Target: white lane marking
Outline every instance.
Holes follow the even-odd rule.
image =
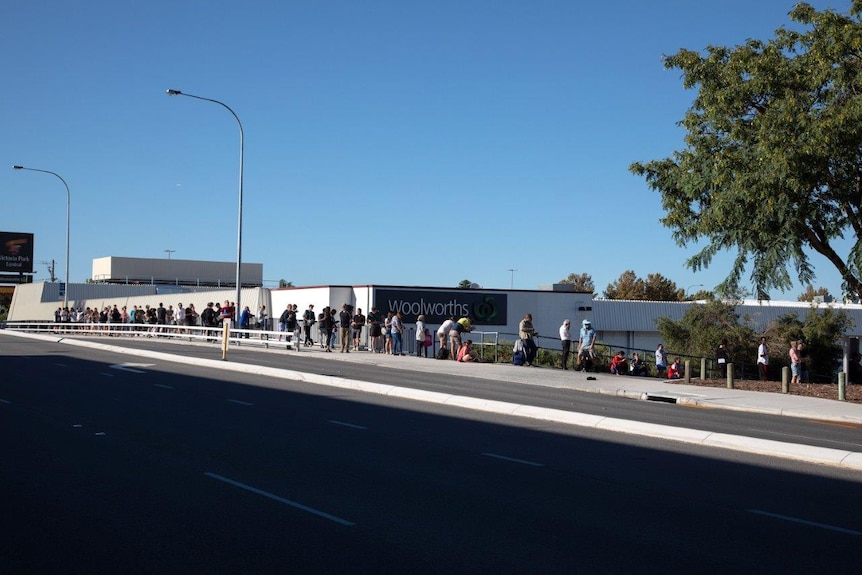
[[[74,423],[73,428],[81,428],[84,426],[81,424],[75,424]]]
[[[125,363],[121,364],[114,364],[109,366],[110,368],[129,372],[142,374],[147,372],[137,369],[133,369],[137,367],[142,368],[150,367],[156,364],[130,363]]]
[[[114,377],[114,375],[112,374],[101,372],[100,371],[100,375],[107,377]]]
[[[543,467],[545,464],[518,459],[496,454],[490,453],[482,453],[483,456],[494,458],[516,463],[523,464],[536,467]]]
[[[168,385],[162,384],[154,384],[154,386],[166,389],[174,389],[173,387]]]
[[[0,403],[9,404],[13,403],[11,401],[3,400],[5,399],[0,399]]]
[[[104,436],[107,434],[104,432],[98,432],[93,435],[100,436]]]
[[[255,404],[251,403],[242,401],[234,399],[229,399],[226,401],[230,402],[245,406],[252,406]]]
[[[760,510],[752,509],[748,509],[747,512],[782,520],[833,531],[855,536],[862,536],[862,532],[854,530],[806,520],[782,515]]]
[[[62,367],[66,367],[69,365],[61,363],[60,363],[56,363],[53,365]]]
[[[348,423],[335,420],[328,420],[329,423],[333,424],[361,430],[366,430],[367,428],[368,427]]]
[[[345,526],[352,526],[356,524],[324,512],[261,490],[253,487],[210,472],[205,472],[204,475],[231,485],[271,499],[284,504],[295,508],[329,520]]]

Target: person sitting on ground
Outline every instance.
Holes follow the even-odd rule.
[[[578,357],[578,371],[586,372],[592,370],[593,366],[593,362],[592,357],[589,350],[584,349],[579,352]]]
[[[638,353],[634,352],[629,362],[630,375],[642,377],[648,375],[648,370],[646,365],[640,357]]]
[[[458,362],[473,362],[477,361],[475,354],[472,347],[473,341],[468,339],[459,349],[457,359]]]
[[[668,368],[667,377],[670,379],[681,379],[681,361],[679,357],[676,357],[674,361]]]
[[[612,374],[619,375],[628,374],[628,363],[624,351],[620,350],[614,356],[611,361],[610,366],[610,371]]]

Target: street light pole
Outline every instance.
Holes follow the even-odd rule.
[[[693,284],[686,289],[685,296],[688,297],[688,294],[692,287],[703,287],[704,284]]]
[[[170,261],[171,257],[171,254],[177,250],[168,249],[164,249],[166,250],[162,250],[168,254],[168,258]]]
[[[19,165],[14,165],[12,169],[21,170],[26,170],[40,172],[50,174],[61,180],[66,189],[66,261],[64,299],[63,307],[66,308],[68,307],[69,275],[70,233],[70,191],[67,182],[58,174],[54,172],[46,170],[30,168]]]
[[[240,120],[236,113],[226,104],[220,101],[185,93],[178,90],[169,89],[165,92],[170,96],[184,96],[214,103],[223,107],[229,111],[233,116],[238,124],[240,137],[239,172],[238,211],[237,236],[236,288],[236,297],[235,320],[237,320],[241,312],[241,273],[242,251],[243,196],[243,167],[244,137],[243,128]]]
[[[511,273],[510,288],[511,289],[513,289],[514,281],[514,273],[519,270],[510,268],[508,271]]]

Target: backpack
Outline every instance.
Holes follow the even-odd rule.
[[[444,360],[449,358],[449,352],[448,348],[442,347],[438,350],[438,351],[435,357],[440,360]]]
[[[526,355],[524,351],[518,350],[513,353],[513,364],[519,366],[523,366],[526,360]]]

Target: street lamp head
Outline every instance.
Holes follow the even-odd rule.
[[[24,169],[24,166],[20,165],[13,165],[13,169],[18,169],[16,170]]]
[[[182,95],[182,92],[178,90],[171,89],[167,89],[166,91],[167,95],[171,96]]]

